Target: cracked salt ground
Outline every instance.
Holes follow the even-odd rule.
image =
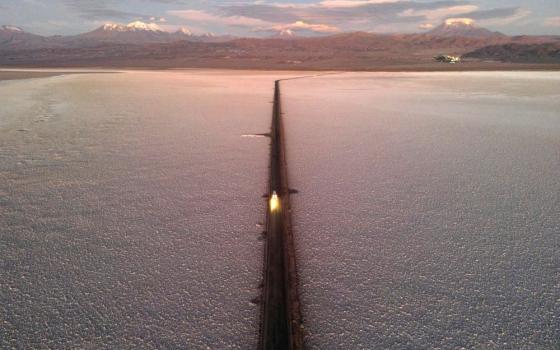
[[[257,288],[262,278],[263,242],[256,240],[262,230],[254,226],[265,214],[261,194],[266,189],[267,177],[268,140],[259,138],[248,141],[238,136],[249,130],[269,130],[271,86],[281,73],[192,71],[188,72],[131,72],[123,74],[91,74],[6,82],[0,85],[0,279],[0,348],[191,349],[245,349],[257,347],[259,307],[250,302],[261,292]],[[37,116],[57,113],[45,123],[35,123]]]
[[[556,72],[500,73],[354,73],[283,82],[283,92],[290,184],[306,194],[292,197],[292,209],[307,346],[312,349],[550,349],[560,346],[560,128],[560,74]]]

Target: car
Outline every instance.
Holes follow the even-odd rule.
[[[269,201],[270,211],[272,212],[277,211],[280,207],[280,200],[278,195],[276,191],[273,191]]]

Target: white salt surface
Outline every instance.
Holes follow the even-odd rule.
[[[533,73],[354,73],[282,82],[291,187],[299,190],[292,201],[306,337],[310,349],[550,349],[560,346],[560,74],[556,72]]]
[[[287,74],[249,72],[189,71],[185,72],[134,72],[110,74],[91,74],[4,82],[0,83],[0,274],[0,348],[104,349],[251,349],[257,345],[259,307],[250,301],[260,294],[258,287],[262,277],[262,242],[258,240],[261,230],[255,224],[263,219],[266,206],[261,197],[266,188],[269,140],[265,138],[243,139],[241,134],[264,133],[269,131],[274,78]]]

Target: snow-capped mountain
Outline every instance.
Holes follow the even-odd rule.
[[[182,41],[209,43],[216,43],[229,41],[234,39],[234,37],[228,36],[217,36],[211,33],[196,35],[191,32],[187,27],[181,27],[174,31],[170,31],[155,23],[145,23],[140,21],[136,21],[127,24],[107,23],[90,32],[69,36],[51,36],[49,37],[31,34],[18,27],[6,25],[0,26],[0,50],[40,49],[47,48],[81,48],[98,46],[102,44],[142,45],[149,44],[164,44]]]
[[[487,29],[476,26],[474,20],[467,18],[452,18],[447,20],[441,25],[428,32],[427,34],[440,37],[470,37],[477,38],[502,37],[506,35],[498,32],[494,32]]]
[[[188,28],[182,27],[175,32],[175,34],[180,34],[188,36],[192,36],[193,34]]]
[[[145,23],[140,21],[136,21],[128,24],[121,24],[107,23],[93,31],[76,36],[76,38],[88,41],[94,41],[106,43],[133,44],[168,43],[185,40],[189,41],[204,42],[219,42],[231,40],[231,37],[223,36],[216,36],[210,33],[199,35],[194,35],[187,27],[182,27],[175,31],[171,32],[155,23]]]
[[[18,27],[9,25],[2,25],[0,28],[0,49],[29,48],[33,48],[46,45],[48,40],[44,37],[25,32],[24,30]]]
[[[153,23],[145,23],[140,21],[136,21],[128,24],[123,24],[107,23],[93,31],[79,35],[78,37],[83,39],[114,43],[131,44],[166,43],[189,38],[193,34],[186,28],[173,33],[168,32],[157,24]]]
[[[0,27],[0,31],[3,32],[11,32],[13,33],[22,32],[24,31],[20,28],[16,26],[7,25],[3,25],[1,26]]]
[[[286,39],[290,39],[296,37],[296,33],[293,30],[289,29],[283,29],[279,31],[272,37]]]
[[[166,32],[160,27],[154,23],[145,23],[140,21],[136,21],[130,23],[126,25],[120,24],[107,23],[103,25],[100,29],[104,31],[111,32],[135,32],[139,31],[158,32]]]
[[[314,37],[297,36],[297,44],[292,40],[278,40],[278,38],[292,38],[294,30],[276,30],[277,35],[266,38],[237,38],[229,36],[194,35],[186,28],[174,28],[171,32],[168,25],[138,22],[123,24],[108,23],[88,33],[78,35],[45,37],[31,34],[13,26],[0,26],[0,64],[11,65],[21,64],[78,65],[87,63],[92,65],[149,64],[156,66],[173,66],[204,65],[207,60],[217,64],[253,67],[256,62],[268,62],[270,57],[279,57],[281,62],[310,62],[324,68],[324,57],[333,57],[331,62],[344,62],[349,67],[365,67],[364,56],[371,65],[431,63],[434,56],[440,54],[461,55],[490,46],[500,46],[482,53],[492,57],[497,51],[511,52],[510,56],[518,56],[532,50],[533,46],[512,51],[506,44],[535,45],[560,41],[558,37],[544,36],[524,36],[510,37],[475,26],[473,21],[468,19],[452,19],[428,33],[400,34],[380,34],[361,32],[340,33],[335,35]],[[550,52],[557,47],[544,48]]]

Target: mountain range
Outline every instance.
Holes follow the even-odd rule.
[[[560,63],[560,57],[555,49],[560,43],[560,36],[509,36],[476,26],[471,19],[451,19],[427,32],[411,34],[379,34],[363,32],[344,33],[327,36],[299,37],[291,31],[283,31],[267,38],[239,38],[228,36],[216,36],[211,34],[195,35],[185,28],[170,32],[153,23],[133,22],[125,25],[108,23],[90,32],[71,36],[41,36],[25,32],[21,28],[10,26],[0,26],[0,65],[59,66],[118,66],[145,67],[200,67],[255,68],[340,69],[370,69],[381,66],[432,64],[434,55],[443,54],[463,56],[472,60],[493,60],[530,63]],[[523,49],[529,47],[532,53],[523,60],[514,59],[516,54],[522,54]],[[540,52],[547,57],[543,61],[539,56]]]
[[[186,28],[181,28],[173,32],[168,32],[155,23],[145,23],[140,21],[136,21],[128,24],[121,24],[107,23],[92,31],[81,34],[69,36],[41,36],[29,33],[18,27],[6,25],[0,27],[0,50],[40,49],[45,48],[61,48],[90,47],[105,43],[120,44],[130,44],[137,45],[159,43],[169,43],[181,41],[204,42],[222,42],[234,39],[229,36],[216,36],[211,33],[196,35]]]

